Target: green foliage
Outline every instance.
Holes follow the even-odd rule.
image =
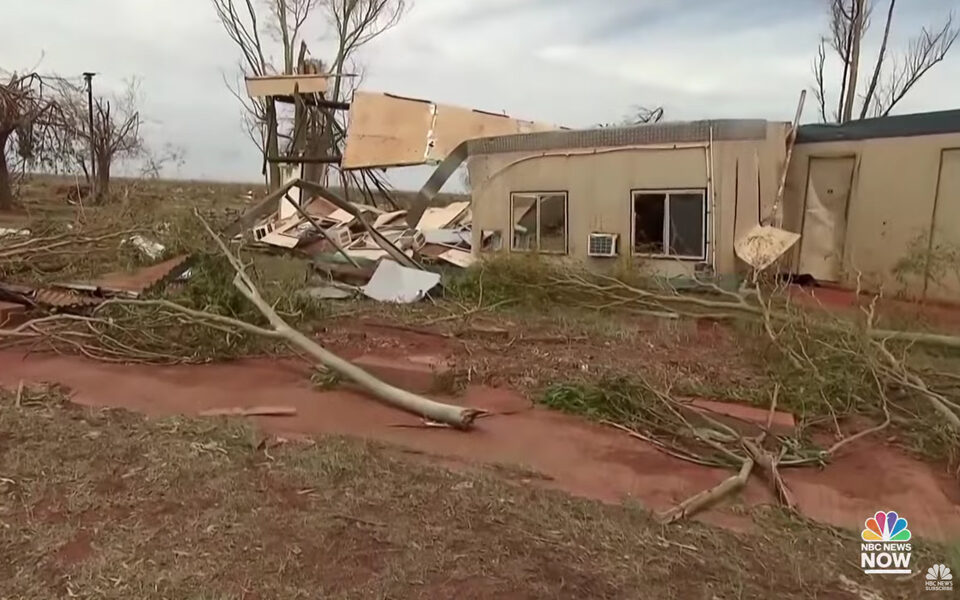
[[[447,292],[457,300],[476,303],[482,294],[485,305],[506,301],[522,305],[535,305],[549,300],[553,295],[550,288],[551,276],[557,272],[558,266],[554,261],[540,257],[534,254],[507,254],[503,253],[485,259],[476,265],[452,275],[445,285]]]
[[[655,401],[651,396],[649,389],[639,385],[625,377],[603,377],[593,382],[556,383],[544,391],[541,402],[548,407],[572,414],[580,415],[595,420],[607,420],[626,425],[636,423],[641,416],[650,414]]]
[[[909,280],[922,281],[926,280],[930,283],[942,286],[953,286],[960,285],[960,244],[945,242],[931,244],[929,234],[922,232],[910,240],[907,247],[906,254],[898,261],[893,270],[894,275],[900,285],[906,287]]]

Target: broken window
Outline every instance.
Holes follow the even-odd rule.
[[[481,251],[488,251],[493,252],[502,250],[502,230],[482,230],[481,239]]]
[[[547,253],[567,253],[567,193],[553,193],[518,193],[511,196],[512,241],[511,248],[515,251],[531,251]]]
[[[632,194],[633,239],[634,253],[652,256],[661,256],[692,260],[703,260],[706,255],[706,207],[705,190],[684,190],[680,191],[637,191]]]

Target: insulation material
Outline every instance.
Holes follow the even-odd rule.
[[[554,125],[524,121],[501,115],[452,106],[434,104],[429,101],[378,93],[357,91],[351,104],[345,149],[341,165],[347,169],[402,166],[437,163],[445,158],[463,142],[474,138],[553,130],[558,129]]]
[[[799,234],[768,226],[757,226],[740,239],[735,242],[734,248],[737,256],[746,263],[755,269],[761,271],[767,268],[794,246],[800,238]]]
[[[428,292],[440,282],[440,274],[404,267],[390,260],[382,260],[368,283],[361,289],[367,297],[379,301],[405,304],[418,301],[425,297]]]

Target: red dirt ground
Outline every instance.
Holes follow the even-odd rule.
[[[272,405],[296,406],[298,416],[255,418],[256,423],[271,434],[343,434],[384,441],[453,465],[489,464],[517,466],[518,478],[608,503],[634,498],[653,511],[662,509],[729,476],[725,471],[700,467],[665,456],[646,445],[616,431],[570,416],[535,407],[512,390],[472,386],[457,402],[501,413],[479,421],[476,430],[468,433],[419,427],[419,420],[349,390],[318,392],[309,386],[306,367],[292,361],[256,360],[201,366],[154,367],[100,363],[74,356],[32,355],[0,350],[0,385],[15,386],[20,382],[57,382],[72,388],[74,401],[89,406],[124,407],[151,415],[195,415],[207,409]],[[880,509],[895,510],[909,517],[912,532],[939,541],[960,537],[960,496],[956,481],[877,439],[855,443],[822,472],[809,468],[785,471],[785,477],[796,496],[802,512],[813,519],[858,530],[867,516]],[[748,525],[749,519],[728,506],[707,513],[707,521],[734,527]],[[761,481],[754,477],[742,497],[747,506],[774,502]]]
[[[920,321],[943,330],[955,332],[960,330],[960,304],[933,301],[921,302],[885,297],[878,302],[877,310],[880,316],[903,320]],[[819,287],[809,287],[793,286],[792,295],[799,303],[809,306],[842,311],[857,311],[860,306],[867,307],[870,302],[870,295],[865,295],[858,297],[855,291],[832,286],[823,285]]]

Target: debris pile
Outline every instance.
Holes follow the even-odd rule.
[[[402,209],[389,211],[367,204],[354,203],[340,198],[325,188],[301,183],[298,190],[306,199],[302,202],[289,193],[282,193],[273,208],[245,228],[240,226],[234,237],[251,239],[254,243],[281,252],[293,252],[310,257],[319,278],[316,285],[303,291],[305,295],[320,299],[348,298],[361,294],[378,301],[408,303],[420,300],[441,281],[441,270],[467,268],[476,261],[473,249],[472,214],[469,201],[454,202],[446,206],[426,208],[414,223],[412,211]]]

